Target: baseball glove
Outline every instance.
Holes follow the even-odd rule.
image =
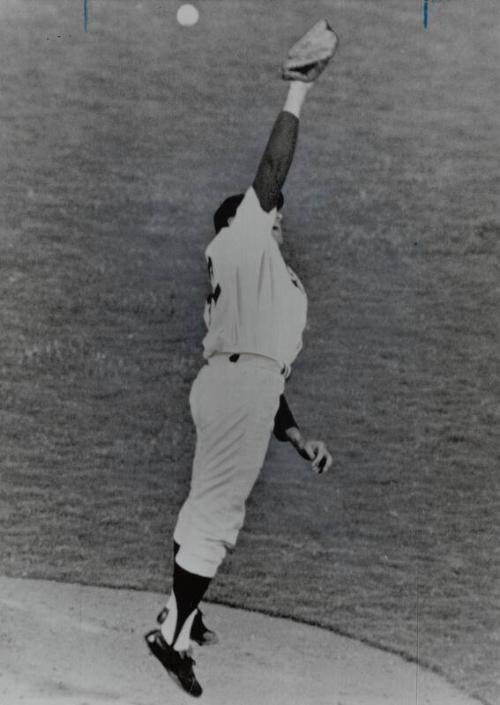
[[[318,22],[290,48],[282,68],[282,76],[284,80],[299,80],[305,82],[313,82],[323,71],[332,57],[337,47],[338,37],[324,18]]]

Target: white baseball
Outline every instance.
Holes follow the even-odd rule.
[[[177,20],[181,26],[192,26],[196,24],[199,19],[199,12],[196,7],[190,4],[184,4],[179,7],[177,14]]]

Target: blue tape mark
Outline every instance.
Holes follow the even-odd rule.
[[[88,22],[89,16],[88,9],[88,0],[83,0],[83,13],[84,31],[88,33]]]
[[[429,0],[423,0],[423,23],[424,29],[428,29],[429,23]]]

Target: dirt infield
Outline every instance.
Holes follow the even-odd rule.
[[[148,705],[191,702],[147,654],[142,638],[162,600],[156,593],[99,588],[54,582],[1,578],[0,582],[1,630],[2,647],[0,685],[0,701],[6,705],[46,705],[63,702],[67,705]],[[414,703],[418,705],[472,705],[472,701],[437,676],[399,658],[325,630],[241,610],[212,605],[208,607],[210,622],[221,635],[221,644],[202,650],[196,671],[206,690],[201,700],[208,704],[271,705],[399,705]]]

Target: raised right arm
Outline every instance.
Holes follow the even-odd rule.
[[[291,81],[286,101],[282,111],[278,115],[262,158],[257,171],[253,186],[261,206],[265,212],[269,212],[276,206],[294,155],[298,135],[299,121],[301,111],[306,95],[312,84],[299,81]]]

